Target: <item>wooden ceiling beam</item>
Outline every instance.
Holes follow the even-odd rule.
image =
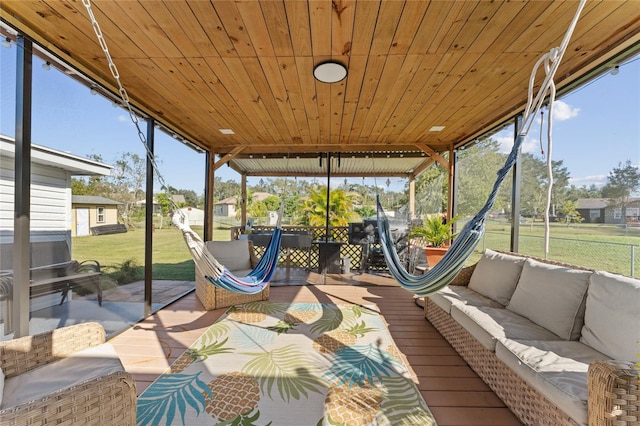
[[[214,163],[212,168],[214,172],[229,161],[231,160],[237,155],[244,150],[245,147],[241,146],[235,148],[230,152],[223,156],[221,159]]]
[[[449,161],[443,157],[427,145],[422,143],[416,143],[418,144],[414,145],[423,151],[432,158],[440,164],[446,169],[448,170],[449,166]]]

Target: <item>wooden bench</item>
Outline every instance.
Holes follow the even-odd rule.
[[[127,229],[126,225],[122,224],[111,224],[109,225],[103,225],[91,227],[90,230],[91,234],[95,236],[101,235],[105,235],[121,233],[126,233]]]
[[[92,286],[97,294],[99,306],[102,306],[102,295],[100,263],[95,260],[90,260],[79,262],[70,258],[70,251],[66,241],[31,242],[30,294],[31,298],[61,292],[61,305],[66,300],[69,291],[77,287]],[[6,278],[11,275],[11,271],[13,259],[13,245],[3,243],[1,248],[3,276]]]

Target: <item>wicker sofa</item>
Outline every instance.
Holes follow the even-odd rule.
[[[242,240],[220,241],[207,241],[205,245],[212,255],[231,272],[238,276],[246,276],[257,265],[258,261],[252,241],[244,239]],[[196,296],[206,310],[213,310],[231,306],[232,305],[269,299],[269,285],[259,293],[253,294],[248,294],[236,293],[216,287],[207,281],[201,271],[196,267],[195,273],[196,279]]]
[[[524,424],[535,425],[640,425],[639,359],[640,347],[640,280],[510,253],[503,253],[487,250],[475,265],[463,269],[448,287],[425,298],[425,316]]]
[[[0,425],[42,425],[47,424],[70,425],[136,425],[136,385],[130,374],[126,373],[113,347],[105,341],[105,331],[99,323],[83,323],[36,335],[0,342]]]

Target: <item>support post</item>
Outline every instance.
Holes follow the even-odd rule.
[[[449,151],[449,196],[447,208],[448,215],[447,220],[450,220],[457,215],[457,210],[458,180],[456,176],[456,171],[457,163],[458,159],[457,152],[452,146]],[[453,230],[455,234],[457,227],[457,223],[453,223]]]
[[[513,166],[512,181],[512,198],[511,202],[512,206],[511,211],[511,230],[510,251],[516,253],[518,252],[519,246],[519,227],[521,192],[522,168],[522,160],[519,149],[517,160]],[[522,115],[515,116],[514,125],[514,144],[522,126]]]
[[[415,177],[413,174],[409,176],[409,219],[410,221],[414,219],[415,219],[416,215],[415,214]]]
[[[213,166],[215,155],[210,151],[206,151],[205,158],[205,179],[204,202],[205,217],[204,228],[204,241],[211,241],[213,234],[214,208],[215,180],[215,172]]]
[[[242,197],[241,204],[241,225],[244,230],[247,224],[247,176],[243,173],[241,176],[241,199]]]
[[[30,192],[31,176],[31,145],[32,115],[32,70],[33,66],[32,41],[22,35],[18,35],[16,44],[17,48],[15,128],[14,223],[13,248],[14,252],[13,267],[13,297],[12,324],[15,338],[29,335],[30,299]]]
[[[144,287],[144,317],[152,316],[152,307],[153,255],[153,235],[154,229],[153,214],[154,171],[152,159],[147,154],[146,163],[146,181],[145,216],[145,257],[144,268],[145,272]],[[146,141],[149,152],[153,155],[154,151],[155,121],[151,118],[147,118],[147,124]]]

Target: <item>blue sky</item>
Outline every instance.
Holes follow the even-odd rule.
[[[554,108],[553,160],[563,160],[571,175],[571,181],[575,186],[603,185],[609,172],[620,163],[630,160],[636,166],[640,166],[640,57],[621,66],[617,75],[605,75],[559,100]],[[126,110],[114,107],[101,95],[91,95],[89,89],[74,82],[56,69],[44,70],[37,59],[34,63],[34,80],[33,143],[83,156],[101,154],[105,163],[110,164],[124,152],[134,152],[144,156],[144,150]],[[156,133],[156,149],[160,171],[169,185],[202,193],[204,186],[204,156],[178,143],[167,135]],[[0,133],[14,136],[14,81],[16,46],[10,48],[0,47],[1,84],[0,89]],[[540,156],[539,124],[533,127],[523,149]],[[512,131],[507,130],[495,135],[506,153],[512,144]],[[224,166],[216,173],[224,180],[239,180],[239,175]],[[405,180],[392,178],[391,189],[400,190]],[[364,183],[382,185],[386,179],[367,178]],[[249,185],[256,184],[259,178],[250,178]],[[343,179],[336,179],[331,186],[342,184]],[[362,179],[356,179],[356,183],[363,183]]]

